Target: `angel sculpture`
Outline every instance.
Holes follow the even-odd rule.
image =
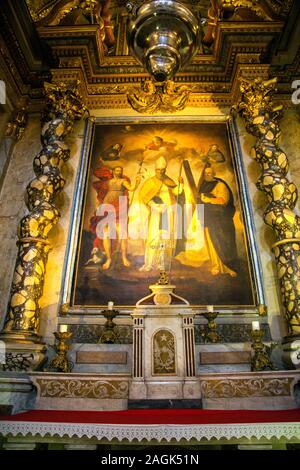
[[[160,102],[159,97],[156,93],[156,88],[154,83],[150,80],[146,80],[140,87],[135,87],[127,96],[128,101],[132,107],[132,108],[141,113],[147,112],[149,113],[153,113],[159,109],[159,104]]]
[[[161,96],[161,104],[160,109],[161,111],[170,112],[181,110],[185,108],[190,92],[187,86],[183,85],[177,87],[174,82],[168,79],[163,86],[163,92]]]
[[[184,109],[185,106],[189,97],[190,91],[186,86],[176,86],[174,82],[170,80],[162,83],[155,83],[147,79],[140,87],[136,87],[128,93],[127,98],[132,108],[141,113],[168,112],[172,112]]]

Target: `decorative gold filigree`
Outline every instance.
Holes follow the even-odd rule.
[[[69,313],[70,305],[69,303],[65,303],[61,305],[60,308],[60,314],[63,315],[67,315]]]
[[[28,120],[28,109],[27,105],[23,105],[18,109],[14,112],[13,112],[11,117],[6,126],[6,130],[5,133],[6,137],[11,137],[19,141],[22,137],[26,128]]]
[[[26,0],[29,11],[34,22],[45,25],[52,26],[60,25],[68,15],[72,15],[71,21],[73,25],[78,24],[78,17],[80,22],[80,17],[84,16],[82,23],[83,24],[87,23],[99,25],[101,40],[109,47],[115,44],[115,40],[113,26],[111,19],[112,15],[110,8],[111,0],[63,0],[50,0],[37,3],[32,0]]]
[[[165,271],[161,271],[159,275],[158,285],[168,285],[170,283],[169,280],[168,275]]]
[[[54,332],[55,337],[56,339],[54,347],[56,354],[54,358],[51,361],[48,367],[45,371],[53,370],[57,370],[57,371],[66,373],[71,372],[74,366],[73,362],[69,361],[67,357],[67,354],[71,346],[68,344],[68,340],[70,340],[73,335],[72,332],[66,332]]]
[[[201,380],[201,391],[202,397],[209,398],[228,398],[251,397],[266,397],[289,396],[291,395],[291,386],[294,379],[292,378],[284,378],[276,377],[268,378],[254,377],[256,378],[234,379],[223,379]]]
[[[189,88],[185,85],[178,86],[173,81],[169,80],[163,83],[155,82],[147,80],[140,86],[133,87],[128,93],[127,98],[132,108],[141,113],[148,113],[152,114],[156,112],[161,112],[172,113],[184,109],[187,103],[192,87]]]
[[[57,378],[37,378],[36,381],[39,388],[41,397],[62,398],[88,398],[105,399],[109,398],[120,399],[124,399],[128,398],[128,393],[129,387],[127,382],[123,380],[94,380],[86,379],[88,380],[74,378],[66,379],[65,378],[61,380]]]
[[[101,7],[101,2],[98,0],[77,0],[61,2],[60,0],[45,0],[37,2],[33,0],[26,0],[27,5],[31,16],[34,22],[39,22],[44,19],[51,13],[55,12],[56,17],[60,19],[56,20],[59,22],[65,16],[70,13],[74,10],[78,9],[82,10],[86,15],[95,14]],[[95,20],[99,20],[98,16],[96,16]]]
[[[113,310],[106,309],[101,312],[106,319],[106,322],[104,326],[104,330],[101,335],[98,342],[101,343],[106,343],[110,344],[117,343],[119,339],[119,336],[117,327],[113,320],[120,313],[118,310],[112,309]]]
[[[263,344],[262,339],[264,335],[264,330],[252,330],[251,333],[252,339],[252,343],[253,355],[251,361],[251,370],[253,371],[274,370],[274,366],[269,356],[268,352],[267,347]]]
[[[58,84],[45,84],[45,89],[47,101],[47,108],[42,120],[43,124],[41,137],[43,148],[34,159],[33,166],[36,177],[28,185],[26,191],[26,202],[29,212],[20,222],[18,230],[18,254],[11,289],[10,301],[3,331],[6,337],[17,334],[26,338],[34,338],[38,331],[40,310],[39,301],[43,291],[46,264],[51,247],[47,239],[49,232],[58,221],[60,214],[54,203],[55,196],[63,189],[65,182],[61,174],[61,168],[70,156],[70,152],[64,141],[65,137],[72,131],[74,121],[81,118],[87,110],[82,103],[81,96],[78,91],[78,82],[67,85],[62,83]]]
[[[27,5],[31,16],[34,22],[37,22],[41,20],[47,16],[52,10],[59,0],[52,2],[48,0],[43,0],[38,2],[33,0],[26,0]]]
[[[60,23],[65,17],[71,13],[76,10],[80,10],[86,15],[90,17],[91,24],[95,22],[99,23],[100,21],[99,11],[101,11],[101,6],[99,0],[84,0],[86,1],[78,0],[74,0],[73,2],[69,2],[64,8],[58,9],[55,13],[55,21],[51,23],[56,25]]]
[[[153,374],[158,375],[167,375],[176,373],[175,348],[175,339],[173,334],[169,331],[165,329],[161,329],[154,335],[153,340]]]
[[[258,312],[260,316],[267,316],[268,310],[267,306],[263,304],[259,304],[261,305],[258,305]]]
[[[260,18],[268,20],[272,18],[266,13],[261,4],[261,1],[253,0],[220,0],[220,8],[223,10],[231,11],[234,13],[238,11],[240,9],[247,9],[253,12]]]
[[[269,203],[264,214],[264,222],[274,230],[277,240],[273,248],[275,256],[283,301],[285,308],[287,321],[289,329],[294,334],[300,331],[300,217],[294,211],[298,195],[296,185],[287,178],[289,166],[286,154],[279,146],[279,140],[281,133],[278,123],[278,119],[282,114],[282,106],[274,103],[272,96],[276,88],[277,79],[267,80],[257,79],[252,82],[242,79],[240,86],[242,97],[237,109],[245,120],[247,131],[257,137],[257,141],[251,152],[251,156],[261,165],[262,173],[257,183],[257,187],[266,194]]]
[[[220,342],[221,338],[217,331],[217,324],[215,320],[217,317],[219,313],[215,311],[213,312],[208,312],[204,313],[205,318],[208,320],[207,330],[205,336],[205,341],[215,343]]]

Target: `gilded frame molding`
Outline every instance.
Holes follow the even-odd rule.
[[[86,121],[85,135],[75,181],[76,192],[73,199],[64,265],[62,275],[60,303],[60,315],[78,315],[85,314],[93,316],[100,313],[107,306],[74,306],[70,305],[73,277],[75,268],[76,254],[79,243],[80,223],[84,208],[84,199],[90,162],[90,156],[96,124],[116,124],[149,123],[153,124],[187,122],[200,123],[226,123],[233,164],[236,175],[247,241],[246,245],[249,249],[249,261],[253,276],[251,280],[253,293],[256,306],[249,307],[233,305],[218,309],[220,314],[251,314],[262,315],[261,306],[266,306],[266,299],[263,286],[263,278],[261,262],[256,237],[252,204],[247,186],[247,182],[241,147],[239,139],[236,118],[231,115],[179,116],[159,116],[141,117],[137,116],[129,117],[103,117],[91,118]],[[122,315],[128,315],[132,312],[133,306],[116,306]],[[202,313],[207,310],[204,305],[190,305],[195,313]]]

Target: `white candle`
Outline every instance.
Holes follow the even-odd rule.
[[[63,333],[68,331],[68,325],[59,325],[59,330],[62,334]]]
[[[108,303],[108,310],[112,310],[113,308],[114,302],[110,301]]]
[[[252,321],[252,328],[253,332],[255,330],[260,330],[260,322],[258,321]]]
[[[212,313],[213,313],[214,309],[215,308],[211,305],[208,305],[207,308],[207,312]]]

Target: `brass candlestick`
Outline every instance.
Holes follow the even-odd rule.
[[[217,324],[215,321],[216,317],[217,317],[219,312],[207,312],[203,314],[208,321],[208,325],[207,326],[208,330],[206,334],[205,335],[205,341],[215,343],[220,341],[220,336],[217,332]]]
[[[67,357],[67,354],[71,346],[66,342],[73,336],[73,332],[53,332],[56,339],[54,346],[53,346],[57,354],[51,361],[46,371],[55,369],[59,372],[63,372],[66,373],[71,372],[74,366],[73,362],[69,361]]]
[[[101,312],[104,316],[106,318],[106,322],[104,326],[104,330],[98,342],[99,343],[108,343],[113,344],[117,342],[119,337],[118,333],[116,330],[116,325],[113,321],[114,318],[119,314],[119,310],[110,309],[106,309]]]
[[[251,369],[252,371],[275,370],[274,366],[266,350],[266,346],[262,343],[262,338],[264,334],[264,330],[256,329],[251,331],[251,335],[253,340],[251,345],[254,352],[253,356],[251,360]]]

